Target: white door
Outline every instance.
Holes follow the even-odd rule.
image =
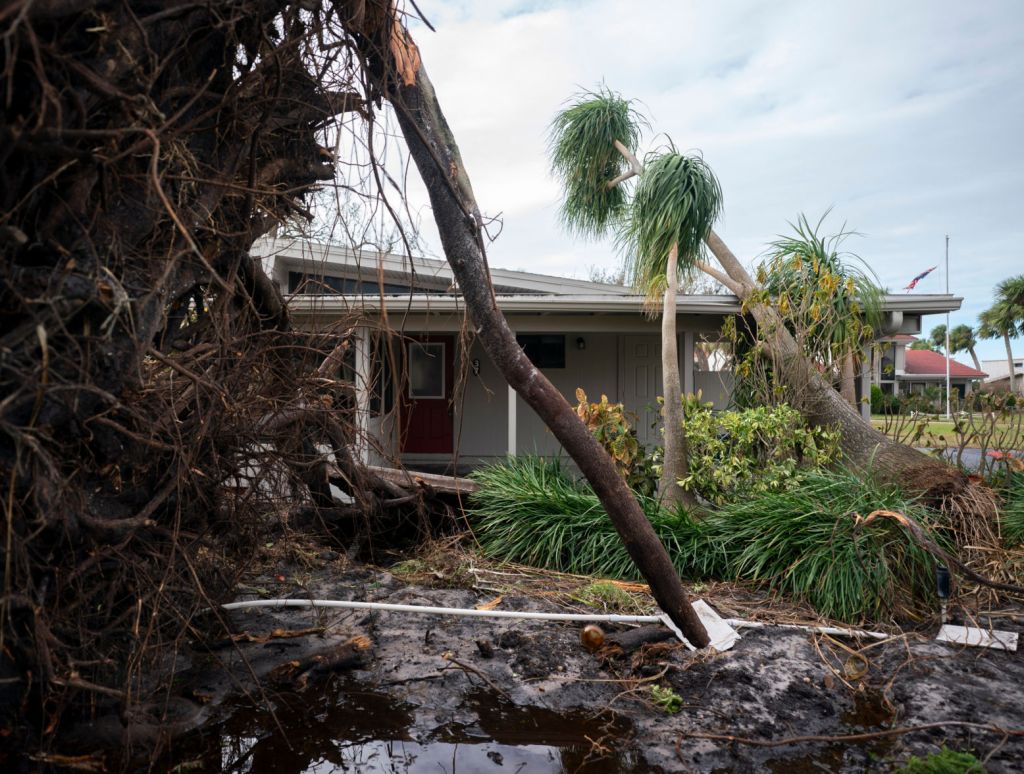
[[[627,411],[636,416],[635,425],[639,442],[649,449],[662,444],[660,408],[656,400],[662,389],[662,379],[660,337],[655,335],[622,336],[623,354],[620,364],[619,383],[621,387],[620,399]]]

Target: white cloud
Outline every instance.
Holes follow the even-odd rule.
[[[699,148],[719,175],[726,197],[719,231],[738,253],[752,259],[802,211],[814,220],[831,205],[833,228],[845,223],[865,235],[847,244],[873,266],[885,284],[898,289],[916,274],[941,260],[944,234],[951,233],[951,287],[967,300],[952,322],[971,322],[990,301],[993,284],[1024,267],[1024,94],[1024,4],[1017,2],[800,2],[650,2],[631,4],[601,0],[574,2],[422,2],[418,3],[439,32],[415,27],[424,60],[460,146],[483,211],[504,214],[504,231],[489,253],[492,265],[585,276],[588,265],[611,266],[618,260],[610,243],[586,246],[566,236],[556,221],[557,188],[547,174],[546,131],[559,105],[575,91],[601,81],[642,103],[656,130],[669,134],[682,149]],[[939,270],[921,284],[921,291],[941,291],[945,283]],[[988,345],[998,357],[999,341]]]

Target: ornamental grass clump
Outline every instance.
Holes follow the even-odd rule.
[[[908,499],[896,488],[878,484],[845,469],[808,471],[797,485],[784,491],[759,493],[724,505],[703,522],[705,546],[694,558],[697,569],[737,580],[751,581],[812,604],[821,615],[845,621],[882,620],[932,606],[933,561],[893,519],[877,519],[868,525],[857,525],[856,517],[881,509],[901,512],[916,520],[942,544],[945,540],[935,530],[938,516]]]
[[[574,480],[562,467],[559,461],[531,456],[521,456],[474,472],[472,476],[482,488],[471,496],[471,519],[482,550],[492,557],[560,571],[609,577],[635,579],[639,576],[616,531],[593,491],[586,483]],[[681,575],[689,574],[689,560],[700,541],[700,526],[683,511],[672,512],[661,509],[653,498],[640,496],[639,501]]]
[[[1000,510],[1000,530],[1003,543],[1006,547],[1024,546],[1024,475],[1016,473],[1008,483],[1003,494],[1003,504]]]
[[[798,481],[784,491],[761,491],[736,499],[696,519],[683,510],[662,510],[654,498],[638,498],[682,578],[745,581],[811,604],[823,616],[849,622],[877,621],[906,616],[933,606],[934,561],[893,519],[876,519],[864,526],[855,519],[880,509],[902,512],[917,521],[940,545],[949,546],[936,514],[906,498],[899,490],[841,470],[807,470]],[[471,496],[471,519],[483,552],[492,557],[555,570],[613,578],[637,578],[637,573],[617,533],[588,484],[572,479],[556,460],[522,456],[478,471],[472,475],[482,488]]]

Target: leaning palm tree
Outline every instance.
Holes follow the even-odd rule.
[[[876,275],[864,261],[854,254],[839,250],[841,243],[852,233],[842,229],[836,234],[824,236],[819,233],[827,213],[813,227],[803,214],[792,224],[793,235],[780,238],[770,244],[768,260],[759,267],[758,278],[789,328],[798,338],[805,354],[839,382],[840,394],[856,408],[855,374],[863,359],[864,347],[870,343],[881,326],[884,295]]]
[[[947,328],[946,324],[941,324],[934,327],[929,334],[928,341],[932,348],[937,351],[945,351],[946,344]],[[952,336],[952,331],[949,335]]]
[[[643,291],[650,301],[662,301],[662,370],[663,374],[664,460],[660,491],[663,501],[695,506],[695,497],[679,483],[689,475],[682,403],[676,325],[676,303],[680,273],[692,273],[721,206],[722,192],[713,172],[700,157],[680,154],[673,145],[648,155],[642,165],[633,151],[645,122],[628,100],[604,88],[583,94],[556,116],[552,126],[552,170],[565,187],[561,215],[567,229],[584,236],[601,236],[613,230],[625,257],[626,274],[633,286]],[[640,176],[632,195],[627,180]]]
[[[956,354],[962,352],[966,352],[970,354],[976,370],[981,371],[981,364],[975,350],[977,344],[977,340],[974,329],[970,326],[965,324],[961,324],[952,328],[949,333],[950,339],[950,347],[951,353]]]
[[[1008,386],[1011,393],[1016,392],[1016,377],[1011,343],[1011,339],[1024,334],[1024,274],[1000,282],[996,287],[995,301],[994,305],[980,314],[979,321],[978,336],[983,339],[991,339],[1002,338],[1006,349],[1008,372]]]

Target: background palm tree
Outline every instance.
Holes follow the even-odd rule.
[[[700,157],[681,155],[673,145],[647,156],[642,166],[634,154],[645,120],[619,95],[604,88],[580,94],[552,123],[552,170],[562,181],[565,193],[561,212],[564,223],[571,231],[586,236],[601,236],[613,230],[624,254],[627,279],[652,300],[662,300],[662,354],[665,449],[660,491],[665,502],[695,505],[695,498],[678,484],[689,473],[681,396],[676,325],[676,298],[680,273],[692,273],[701,254],[702,246],[720,210],[722,195],[718,180]],[[630,179],[636,175],[640,179],[630,197]]]
[[[828,237],[819,234],[826,212],[814,227],[803,214],[791,226],[795,234],[771,242],[769,259],[758,268],[759,280],[807,355],[839,382],[839,391],[851,405],[856,406],[855,374],[863,358],[864,347],[872,341],[881,325],[884,294],[873,271],[855,254],[839,251],[839,246],[851,233],[844,230]]]
[[[953,354],[964,352],[969,352],[976,370],[982,370],[980,362],[975,350],[977,343],[975,332],[969,325],[961,324],[954,327],[950,330],[950,347]]]
[[[936,351],[945,351],[946,341],[947,326],[943,323],[934,327],[929,334],[928,341],[932,349]]]
[[[1002,281],[996,287],[995,304],[979,316],[978,337],[985,339],[1003,338],[1006,350],[1008,369],[1008,385],[1011,393],[1016,391],[1016,379],[1011,339],[1024,334],[1024,275],[1019,275]]]

